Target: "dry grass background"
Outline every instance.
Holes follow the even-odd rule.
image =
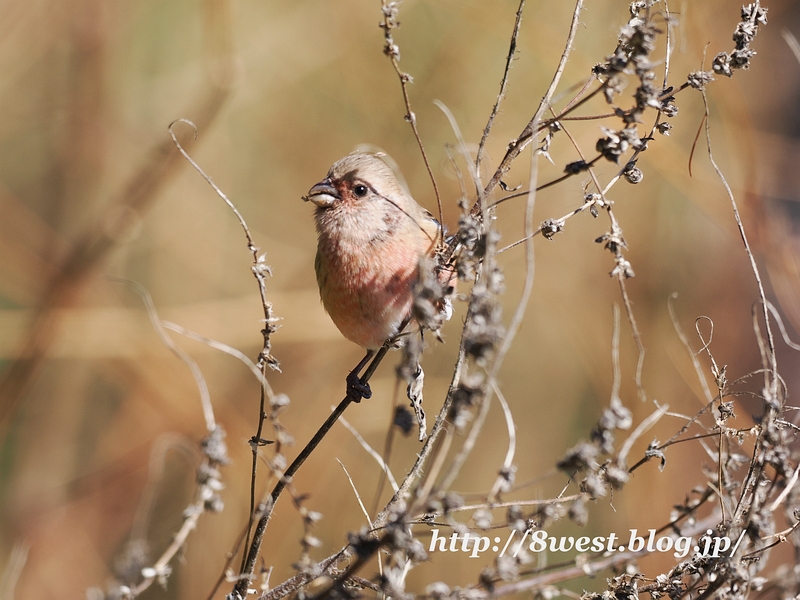
[[[255,355],[260,347],[260,305],[241,231],[228,210],[189,166],[177,159],[135,210],[109,210],[136,172],[154,173],[147,162],[152,147],[168,142],[167,124],[182,116],[199,122],[200,136],[189,150],[240,208],[273,269],[268,294],[282,320],[272,342],[283,373],[270,376],[273,387],[293,400],[282,421],[303,444],[343,394],[344,377],[362,351],[342,338],[321,309],[313,274],[315,239],[310,206],[299,199],[333,162],[363,142],[379,145],[397,160],[417,200],[434,209],[430,185],[407,123],[395,74],[384,55],[378,2],[302,0],[205,4],[198,1],[108,3],[95,0],[4,2],[0,38],[0,353],[6,375],[0,407],[0,562],[6,565],[16,544],[29,548],[14,598],[78,597],[112,579],[115,557],[127,541],[146,488],[154,448],[169,446],[146,531],[154,557],[169,540],[192,493],[193,461],[184,451],[205,433],[195,386],[186,368],[160,344],[137,297],[106,275],[135,279],[150,291],[162,317]],[[648,353],[643,374],[648,396],[688,414],[701,407],[700,386],[667,314],[667,297],[677,291],[676,313],[687,332],[698,315],[715,320],[713,351],[734,378],[760,366],[749,311],[758,294],[727,201],[704,152],[696,152],[691,179],[687,157],[703,112],[699,94],[684,93],[672,136],[658,139],[639,161],[646,178],[637,187],[619,183],[612,193],[637,276],[628,285]],[[588,430],[609,400],[612,304],[621,302],[608,255],[593,241],[607,226],[587,214],[574,218],[554,241],[536,240],[536,277],[531,310],[499,377],[518,424],[518,482],[543,474]],[[770,24],[757,37],[754,69],[709,86],[715,155],[745,207],[745,224],[755,236],[759,262],[768,267],[771,296],[795,328],[800,327],[797,185],[799,65],[780,36],[781,27],[800,31],[800,12],[794,2],[770,2]],[[497,92],[517,1],[405,0],[397,33],[402,67],[415,77],[410,94],[443,193],[446,223],[456,226],[458,188],[443,147],[455,139],[434,98],[451,107],[469,144],[477,141]],[[178,340],[200,364],[209,383],[218,420],[226,427],[232,463],[223,470],[225,511],[203,517],[165,591],[154,586],[148,597],[205,598],[248,514],[249,446],[258,410],[258,384],[241,363],[197,343]],[[344,427],[337,426],[295,479],[308,507],[325,515],[316,529],[322,557],[344,544],[344,533],[364,523],[337,457],[348,467],[360,491],[372,503],[378,469]],[[532,2],[526,10],[507,100],[488,146],[492,165],[535,110],[563,46],[572,4]],[[699,447],[686,445],[673,448],[663,474],[653,465],[640,469],[622,494],[593,504],[587,535],[660,526],[700,473]],[[680,76],[699,68],[706,43],[710,56],[728,48],[740,5],[732,0],[678,1],[670,9],[681,13],[672,71]],[[40,335],[48,351],[23,390],[9,384],[8,375],[69,254],[84,237],[112,231],[109,250],[85,276],[65,276],[51,319]],[[588,3],[563,86],[579,82],[614,48],[618,28],[627,18],[627,1],[595,0]],[[300,551],[301,520],[284,498],[265,538],[264,554],[277,583],[289,576]],[[506,433],[499,410],[493,412],[480,446],[455,486],[466,494],[488,488],[505,453]],[[391,358],[373,380],[374,398],[352,408],[345,417],[379,449],[390,420],[394,379]],[[428,411],[438,410],[456,357],[459,317],[425,358]],[[472,582],[486,561],[439,555],[413,572],[408,586],[419,589],[445,572],[456,584]],[[536,221],[565,214],[580,203],[582,179],[576,178],[539,194]],[[633,382],[636,346],[622,325],[623,399],[639,421],[653,410],[638,400]],[[522,286],[522,249],[501,255],[508,290],[504,301],[510,314]],[[511,201],[497,211],[505,243],[522,234],[522,201]],[[391,465],[402,473],[420,448],[413,436],[397,441]],[[575,152],[565,142],[552,149],[557,168],[542,165],[541,181],[556,177]],[[798,359],[781,345],[779,356],[790,390],[796,389]],[[653,436],[665,439],[681,425],[664,421],[633,450],[637,457]],[[551,476],[527,495],[551,498],[565,482]],[[570,126],[587,149],[599,135],[596,124]],[[528,179],[520,165],[505,180],[512,186]],[[744,402],[737,407],[743,423],[756,408]],[[168,144],[160,165],[177,152]],[[131,227],[112,228],[120,217]]]

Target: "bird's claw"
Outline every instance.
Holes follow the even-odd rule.
[[[371,389],[368,383],[361,382],[357,372],[353,371],[348,374],[346,381],[347,383],[347,395],[353,399],[357,403],[361,401],[361,399],[370,399],[372,395]]]

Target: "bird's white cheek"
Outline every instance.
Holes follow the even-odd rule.
[[[359,246],[360,250],[365,250],[367,245],[384,238],[390,233],[387,226],[380,214],[368,207],[356,207],[337,205],[330,209],[321,212],[319,216],[319,226],[320,230],[336,236],[340,243],[347,243]]]

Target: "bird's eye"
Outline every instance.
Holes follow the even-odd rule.
[[[358,197],[363,197],[367,194],[368,190],[367,186],[362,184],[358,184],[354,186],[353,190],[354,194]]]

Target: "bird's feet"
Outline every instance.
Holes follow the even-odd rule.
[[[370,399],[372,395],[371,389],[368,383],[362,383],[359,377],[358,372],[354,370],[349,373],[346,379],[347,387],[347,395],[352,398],[354,402],[359,403],[363,397],[365,399]]]

